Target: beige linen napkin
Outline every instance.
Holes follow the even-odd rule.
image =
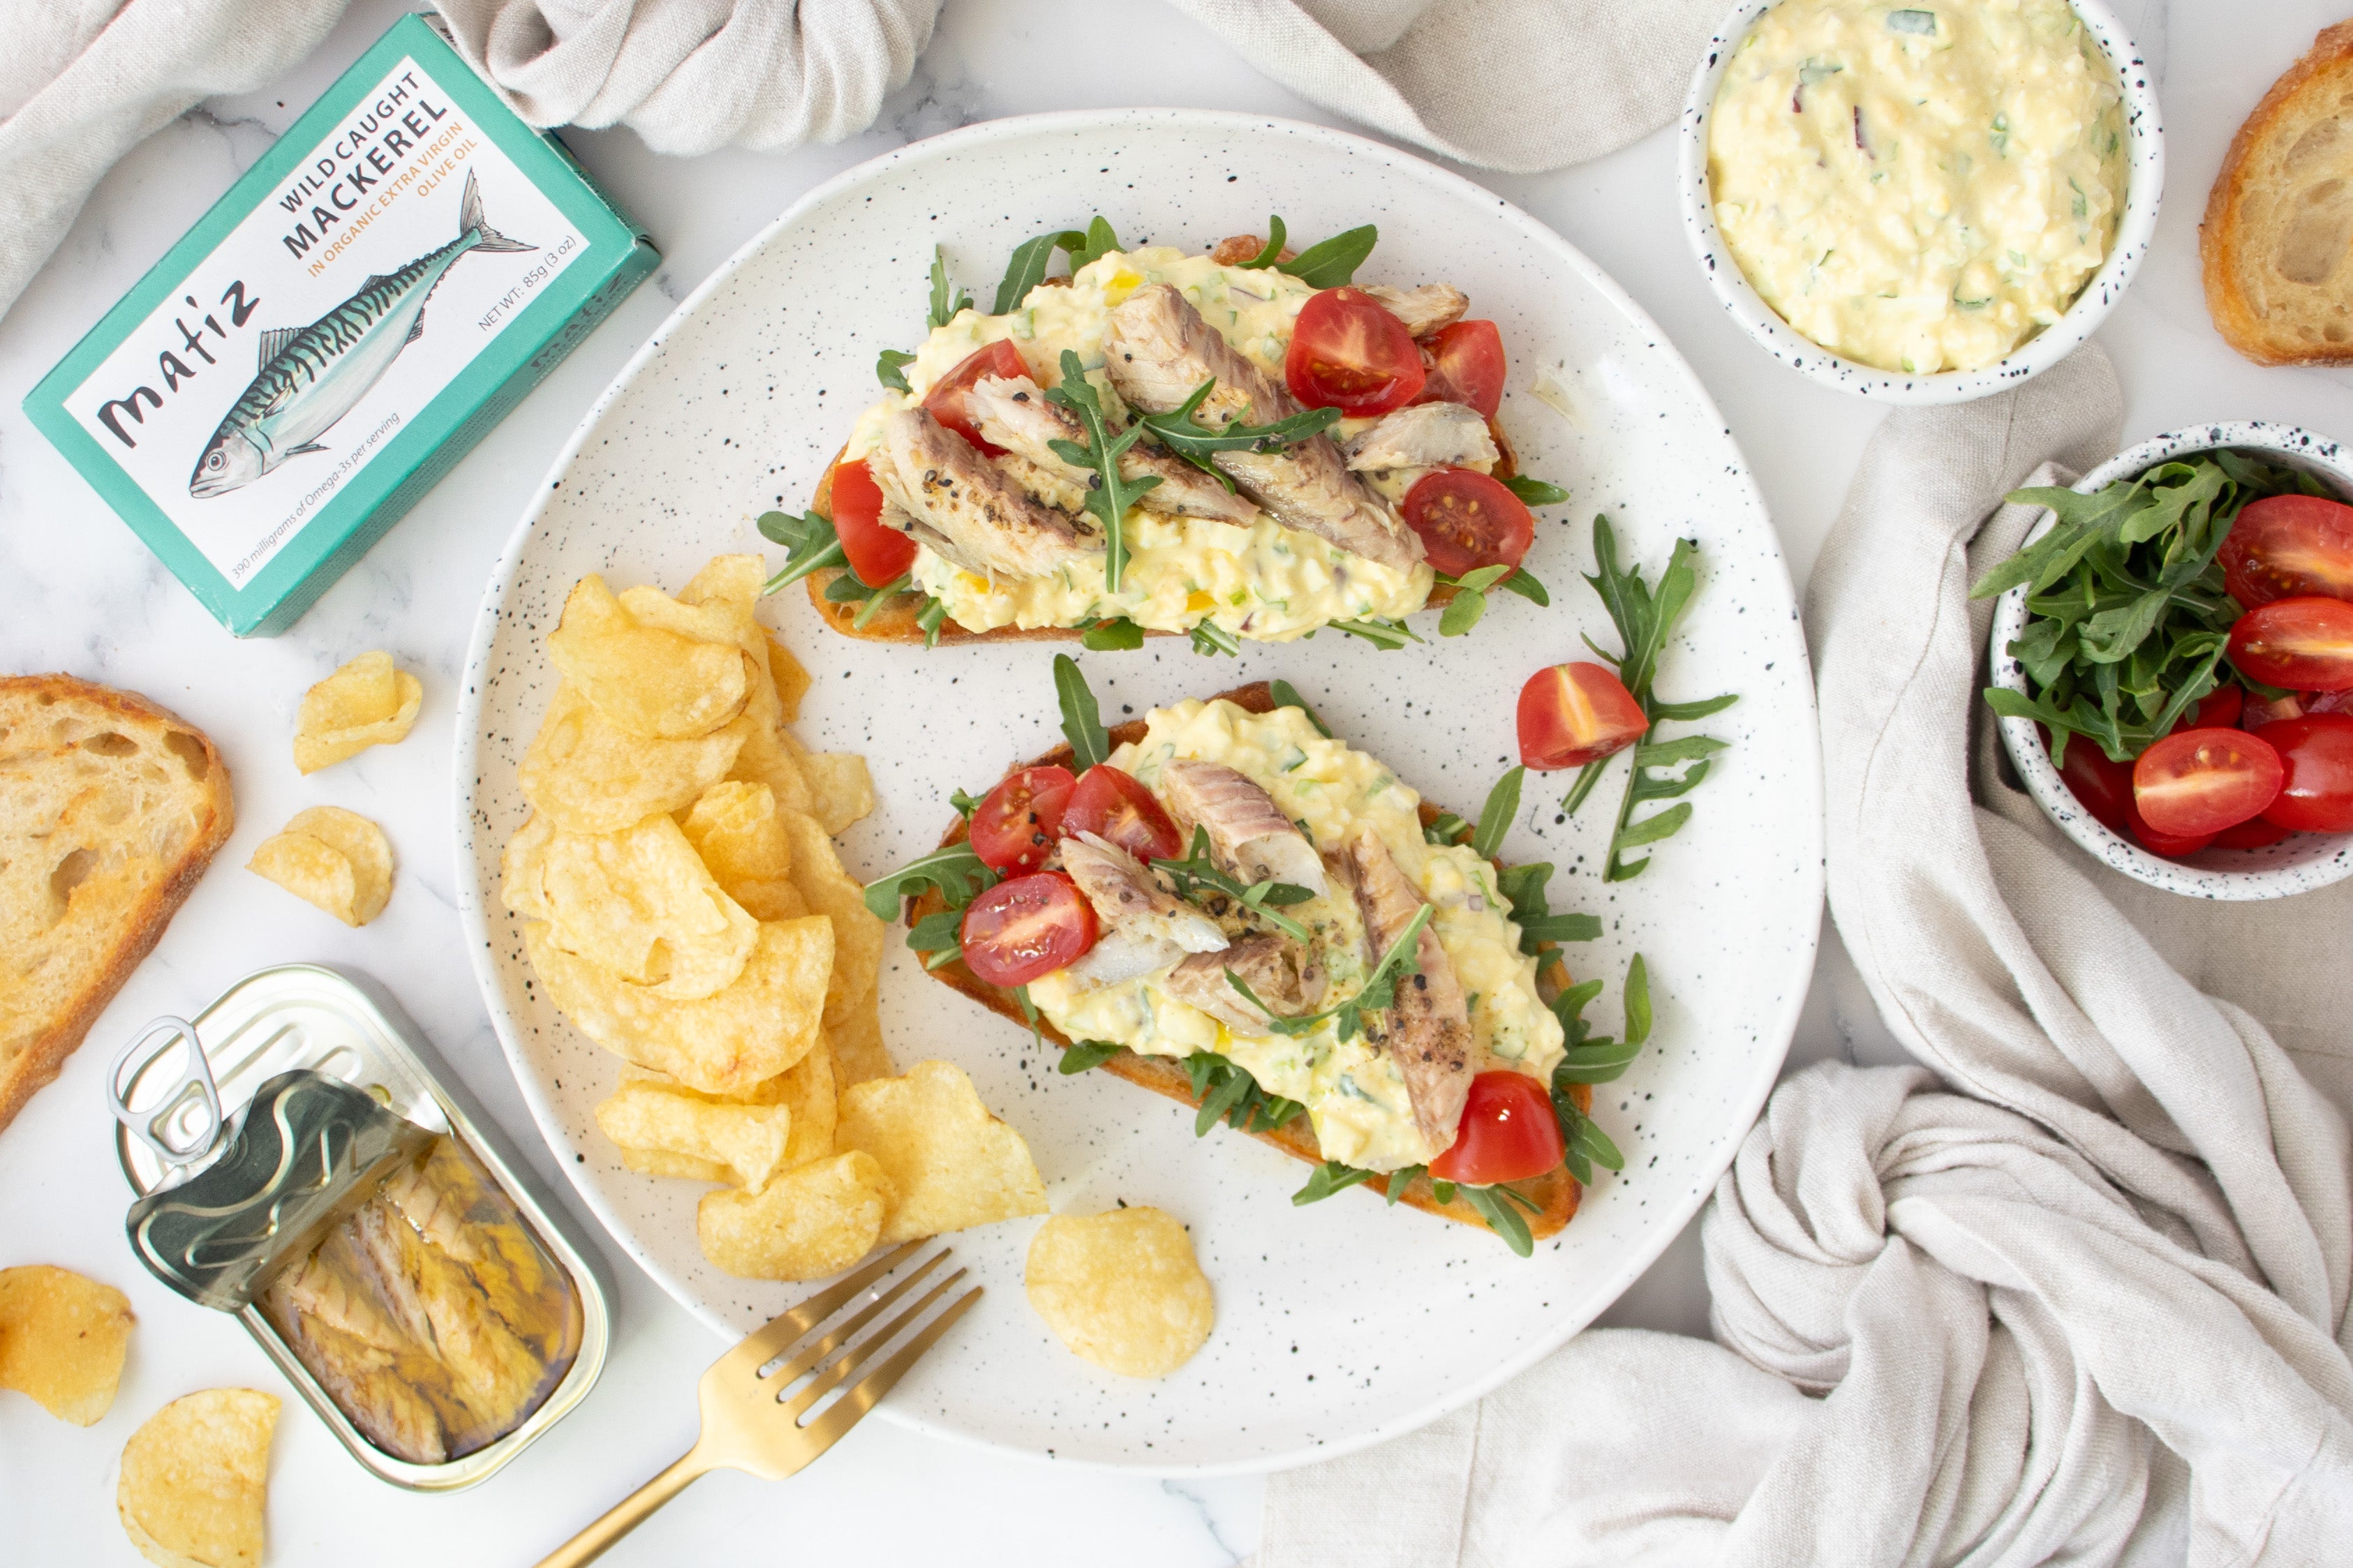
[[[2062,481],[2116,450],[2120,401],[2106,359],[2092,347],[2015,392],[1965,407],[1896,412],[1873,439],[1815,574],[1807,617],[1820,665],[1831,911],[1889,1026],[1929,1070],[1819,1066],[1784,1083],[1718,1187],[1702,1228],[1716,1344],[1628,1331],[1589,1332],[1481,1404],[1392,1446],[1271,1481],[1261,1568],[1668,1563],[1795,1564],[2337,1562],[2353,1538],[2353,1156],[2340,1109],[2353,1080],[2353,885],[2268,906],[2210,906],[2143,889],[2075,850],[2002,775],[1981,700],[1989,605],[1968,601],[1967,584],[2017,547],[2034,515],[1999,500],[2031,477]]]

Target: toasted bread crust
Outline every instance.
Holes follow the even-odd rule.
[[[100,1013],[154,946],[234,827],[234,807],[228,770],[208,736],[150,700],[59,673],[0,678],[0,744],[9,736],[11,711],[70,704],[133,733],[187,735],[201,746],[205,763],[193,795],[197,829],[108,933],[104,947],[84,957],[71,990],[21,1043],[0,1038],[0,1129],[5,1129],[35,1092],[55,1079]]]
[[[2263,364],[2353,364],[2353,336],[2340,345],[2314,344],[2269,319],[2249,290],[2249,279],[2266,265],[2253,251],[2254,242],[2269,234],[2251,232],[2250,198],[2260,195],[2272,172],[2256,166],[2302,106],[2306,92],[2353,85],[2353,20],[2332,25],[2318,34],[2311,48],[2273,84],[2235,133],[2211,190],[2200,229],[2203,284],[2211,316],[2224,339],[2246,359]]]
[[[1512,1185],[1539,1207],[1524,1215],[1533,1237],[1539,1240],[1561,1231],[1577,1212],[1581,1188],[1565,1167],[1556,1167],[1541,1177]],[[1102,1064],[1102,1069],[1128,1082],[1190,1106],[1200,1104],[1187,1070],[1174,1058],[1144,1056],[1124,1049]],[[1031,1026],[1012,994],[979,979],[958,959],[933,972],[934,976],[968,998],[1024,1028]],[[1308,1119],[1299,1116],[1280,1129],[1252,1132],[1249,1135],[1305,1163],[1319,1164],[1324,1160]],[[1413,1208],[1485,1229],[1484,1217],[1459,1197],[1445,1205],[1439,1204],[1427,1176],[1413,1180],[1399,1200]],[[1253,714],[1271,711],[1276,705],[1268,684],[1259,681],[1218,695]],[[906,912],[909,923],[944,908],[944,900],[934,887],[911,901]],[[1108,731],[1114,746],[1139,741],[1145,732],[1145,721],[1134,719]],[[1069,764],[1073,759],[1071,746],[1064,744],[1016,767]],[[960,816],[942,837],[942,847],[964,840],[968,824]],[[1072,1043],[1041,1018],[1035,1026],[1042,1037],[1066,1048]],[[1590,1110],[1591,1088],[1580,1084],[1571,1090],[1580,1110]],[[1419,810],[1426,826],[1441,813],[1426,800]],[[1378,1193],[1377,1184],[1363,1184],[1367,1193]]]

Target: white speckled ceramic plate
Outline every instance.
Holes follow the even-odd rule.
[[[1558,597],[1549,611],[1504,595],[1474,634],[1394,651],[1335,635],[1210,659],[1173,639],[1082,658],[1107,719],[1259,678],[1288,678],[1335,728],[1441,804],[1472,814],[1511,757],[1516,690],[1539,666],[1579,655],[1578,631],[1611,635],[1581,572],[1598,510],[1653,570],[1680,533],[1704,547],[1704,586],[1663,666],[1666,695],[1742,694],[1708,729],[1733,742],[1694,799],[1696,816],[1641,879],[1606,889],[1598,879],[1614,787],[1572,822],[1550,810],[1566,775],[1535,779],[1506,854],[1556,861],[1556,902],[1601,914],[1608,931],[1575,964],[1613,983],[1592,1016],[1616,1030],[1615,981],[1637,950],[1648,956],[1659,1013],[1654,1042],[1596,1110],[1628,1157],[1564,1233],[1524,1262],[1488,1236],[1348,1192],[1308,1209],[1288,1203],[1307,1169],[1234,1133],[1195,1140],[1190,1112],[1101,1075],[1060,1078],[1025,1035],[927,979],[893,935],[881,1006],[895,1058],[953,1059],[1030,1144],[1058,1213],[1153,1203],[1187,1222],[1219,1300],[1217,1330],[1192,1363],[1160,1383],[1121,1381],[1065,1352],[1027,1304],[1020,1276],[1035,1221],[989,1226],[953,1239],[988,1294],[881,1412],[939,1436],[1071,1461],[1171,1473],[1265,1470],[1366,1446],[1432,1419],[1504,1381],[1588,1322],[1652,1261],[1702,1203],[1774,1082],[1810,976],[1823,887],[1818,746],[1807,658],[1788,574],[1758,493],[1708,396],[1651,321],[1583,256],[1494,194],[1384,145],[1309,125],[1193,110],[1126,110],[998,121],[906,147],[815,190],[702,286],[623,373],[560,459],[484,599],[459,718],[459,881],[485,1000],[541,1128],[612,1235],[682,1304],[731,1338],[776,1313],[801,1291],[727,1278],[702,1262],[692,1232],[701,1184],[628,1174],[592,1123],[616,1062],[566,1026],[531,985],[515,923],[497,903],[499,848],[526,816],[514,769],[554,686],[538,642],[582,573],[676,588],[713,552],[761,547],[752,520],[770,506],[801,507],[874,385],[876,353],[920,337],[931,247],[985,300],[1017,242],[1103,214],[1124,237],[1201,247],[1279,213],[1310,238],[1371,220],[1383,234],[1364,281],[1453,280],[1499,325],[1514,367],[1501,417],[1529,470],[1569,486],[1573,502],[1546,511],[1529,563]],[[871,877],[932,847],[952,814],[947,799],[1058,739],[1048,643],[924,651],[850,642],[822,629],[797,591],[771,603],[769,616],[817,675],[800,730],[812,745],[870,757],[881,805],[842,841],[849,867]],[[1552,367],[1569,415],[1529,395],[1537,369]]]

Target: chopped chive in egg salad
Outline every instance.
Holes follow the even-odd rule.
[[[1402,288],[1355,281],[1378,237],[1368,224],[1290,254],[1282,219],[1203,254],[1124,241],[1101,216],[1083,229],[1042,234],[1016,247],[986,312],[952,279],[946,257],[934,249],[923,340],[882,350],[875,366],[883,396],[859,416],[810,512],[765,514],[760,530],[788,552],[770,591],[807,579],[839,628],[902,637],[909,616],[931,644],[946,633],[1067,627],[1095,651],[1134,647],[1147,632],[1185,635],[1203,655],[1233,655],[1244,641],[1288,641],[1329,627],[1389,650],[1424,640],[1406,621],[1442,589],[1441,637],[1462,636],[1482,621],[1499,586],[1543,606],[1550,596],[1522,563],[1534,537],[1533,508],[1567,500],[1564,488],[1517,472],[1497,423],[1507,364],[1500,330],[1443,281]],[[1067,275],[1048,276],[1057,255],[1069,258]]]

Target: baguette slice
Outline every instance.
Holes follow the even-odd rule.
[[[53,1079],[102,1009],[150,951],[232,829],[234,816],[228,772],[209,738],[147,699],[58,674],[0,678],[0,1128],[5,1128],[35,1091]]]
[[[1513,1185],[1539,1207],[1524,1215],[1533,1238],[1539,1240],[1558,1233],[1576,1214],[1581,1188],[1565,1167],[1557,1166],[1541,1177]],[[1124,1049],[1102,1064],[1102,1069],[1130,1083],[1193,1107],[1200,1104],[1186,1068],[1174,1058],[1144,1056]],[[1030,1026],[1013,994],[979,979],[958,959],[934,972],[934,976],[972,1000],[1024,1028]],[[1303,1115],[1274,1130],[1249,1134],[1309,1164],[1321,1164],[1324,1158],[1308,1118]],[[1416,1209],[1484,1229],[1485,1219],[1460,1197],[1440,1205],[1426,1175],[1413,1180],[1399,1201]],[[1268,684],[1259,681],[1219,695],[1252,714],[1271,711],[1276,705]],[[934,887],[910,902],[908,923],[944,908],[944,900]],[[1071,765],[1073,751],[1067,743],[1018,766]],[[1142,739],[1145,721],[1136,719],[1109,730],[1114,746]],[[1037,1027],[1045,1038],[1065,1047],[1073,1043],[1040,1018]],[[943,847],[963,841],[968,825],[960,817],[941,841]],[[1571,1090],[1579,1109],[1590,1111],[1591,1087],[1579,1084]],[[1419,811],[1425,826],[1438,819],[1440,809],[1425,801]],[[1366,1183],[1362,1190],[1378,1195],[1379,1184]],[[1556,966],[1548,964],[1543,973],[1552,975]]]
[[[2353,363],[2353,20],[2321,31],[2309,51],[2275,82],[2238,130],[2212,188],[2200,233],[2204,284],[2210,313],[2221,335],[2244,357],[2262,364],[2340,364]]]

